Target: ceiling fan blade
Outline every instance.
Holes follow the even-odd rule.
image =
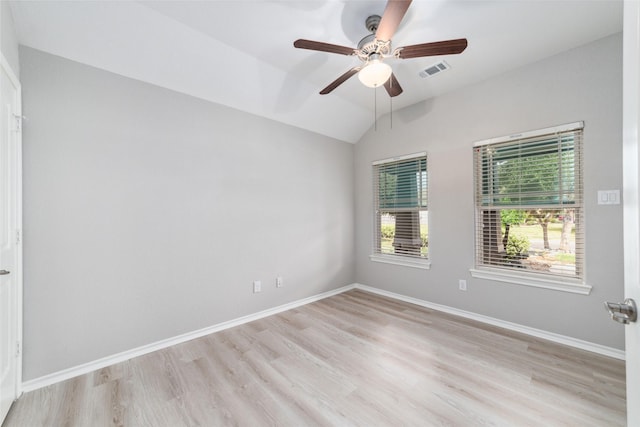
[[[398,54],[399,58],[403,59],[421,57],[443,55],[454,54],[458,54],[464,51],[467,46],[467,39],[458,39],[412,45],[398,48],[399,52]]]
[[[312,50],[333,53],[341,54],[346,55],[350,55],[354,54],[355,49],[344,46],[336,45],[327,43],[308,40],[303,39],[299,39],[294,42],[294,47],[299,48]]]
[[[321,96],[327,94],[331,92],[351,77],[356,74],[360,71],[361,67],[354,67],[346,72],[331,83],[320,92]]]
[[[400,95],[403,91],[402,87],[399,84],[394,74],[392,73],[390,77],[384,84],[384,86],[388,93],[390,97],[394,97]]]
[[[378,26],[375,36],[376,40],[387,41],[391,40],[404,16],[405,16],[406,12],[412,1],[413,0],[388,0],[385,10]]]

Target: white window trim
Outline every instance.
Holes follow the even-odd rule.
[[[422,151],[424,152],[420,152],[407,155],[393,157],[385,159],[383,159],[372,162],[372,166],[398,161],[405,160],[407,160],[415,158],[424,157],[426,156],[428,161],[427,151]]]
[[[561,278],[555,279],[551,276],[542,277],[541,275],[522,271],[513,271],[502,269],[482,267],[469,269],[472,276],[476,278],[485,279],[521,285],[560,291],[585,295],[589,295],[593,287],[588,285],[579,279],[565,278]]]
[[[431,266],[430,256],[431,252],[430,250],[428,258],[407,257],[399,255],[372,253],[369,257],[371,261],[376,262],[402,266],[428,270]],[[372,162],[372,166],[388,163],[396,161],[407,160],[415,158],[426,157],[427,159],[427,172],[428,180],[430,177],[429,169],[430,157],[426,151],[420,152],[383,159],[377,160]],[[428,187],[427,188],[427,192],[429,192]]]
[[[412,267],[422,269],[430,269],[431,263],[429,259],[424,259],[408,257],[398,256],[400,255],[380,254],[372,254],[369,256],[371,261],[376,262],[398,265],[403,266]]]
[[[584,128],[584,122],[582,121],[566,124],[516,134],[492,138],[475,142],[473,145],[474,147],[504,142],[516,139],[523,139],[552,134],[556,133],[565,132],[582,129]]]
[[[472,277],[508,283],[566,292],[585,295],[589,295],[593,287],[585,283],[584,278],[580,279],[574,278],[560,278],[555,279],[552,275],[543,275],[531,272],[494,268],[483,266],[469,269]],[[475,142],[472,146],[476,147],[504,142],[516,139],[523,139],[557,133],[584,129],[584,121],[570,123],[516,134],[492,138]]]

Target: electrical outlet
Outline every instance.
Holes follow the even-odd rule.
[[[459,280],[459,290],[463,291],[467,291],[467,284],[466,280]]]
[[[258,293],[261,292],[261,281],[258,280],[253,282],[253,291],[254,293]]]
[[[279,276],[277,277],[276,278],[276,287],[281,288],[279,287],[283,287],[283,277]]]

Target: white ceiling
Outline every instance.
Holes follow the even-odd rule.
[[[355,76],[327,96],[317,93],[341,74],[359,63],[358,58],[293,48],[293,41],[302,38],[353,47],[367,34],[363,21],[371,14],[382,14],[386,0],[334,1],[293,0],[285,1],[247,0],[220,1],[49,1],[14,1],[10,3],[20,44],[103,69],[349,142],[357,142],[374,122],[374,89],[365,88]],[[395,110],[514,69],[615,33],[622,31],[622,0],[587,1],[513,0],[414,0],[393,39],[393,47],[465,37],[469,47],[461,55],[389,61],[405,93],[392,100]],[[422,79],[417,72],[443,59],[448,62],[452,69],[431,78]],[[388,97],[384,89],[376,89],[378,115],[389,111]]]

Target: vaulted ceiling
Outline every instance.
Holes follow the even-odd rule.
[[[255,0],[165,1],[48,1],[14,1],[10,3],[20,44],[119,74],[349,142],[357,142],[373,123],[375,105],[379,114],[405,107],[582,45],[622,30],[622,0],[561,1],[541,0],[446,0],[414,1],[393,39],[394,47],[449,39],[468,38],[468,48],[461,55],[389,60],[404,92],[390,101],[384,89],[369,89],[353,77],[328,95],[318,95],[320,90],[350,68],[360,64],[358,58],[293,48],[293,41],[301,38],[354,47],[368,33],[364,23],[368,15],[384,13],[385,0],[333,1],[296,0],[280,1]],[[433,77],[423,78],[418,73],[442,59],[452,68]]]

